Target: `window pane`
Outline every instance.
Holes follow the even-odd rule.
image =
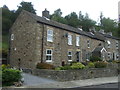
[[[47,50],[47,54],[51,54],[51,50]]]
[[[68,35],[68,45],[72,45],[72,35]]]

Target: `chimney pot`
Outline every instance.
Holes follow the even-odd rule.
[[[42,17],[45,17],[49,19],[50,18],[49,11],[47,11],[46,7],[45,9],[42,13]]]

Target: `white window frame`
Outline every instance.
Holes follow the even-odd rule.
[[[111,43],[108,39],[107,43],[107,47],[110,48],[111,47]]]
[[[46,49],[46,62],[52,62],[52,60],[53,50],[51,49]],[[47,60],[47,56],[51,56],[51,60]],[[50,50],[51,52],[51,54],[48,54],[47,51]]]
[[[72,35],[70,34],[68,34],[68,45],[72,45]]]
[[[109,43],[108,46],[109,49],[111,47]]]
[[[90,48],[90,40],[87,40],[87,47]]]
[[[76,36],[76,46],[80,46],[80,36]]]
[[[53,30],[48,29],[47,32],[47,41],[49,42],[53,42]]]
[[[116,43],[116,49],[119,49],[119,44],[117,40]]]
[[[68,51],[68,57],[68,61],[72,61],[72,51]],[[71,56],[69,53],[69,52],[71,52]],[[70,56],[71,58],[70,60],[69,58]]]
[[[14,34],[11,34],[11,40],[14,40]]]
[[[108,59],[111,59],[111,52],[108,52],[107,55]]]

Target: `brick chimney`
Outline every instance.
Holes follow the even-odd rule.
[[[46,18],[50,19],[49,11],[47,11],[46,7],[44,11],[42,11],[42,17],[46,17]]]

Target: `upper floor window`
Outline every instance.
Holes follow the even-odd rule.
[[[47,41],[52,42],[53,42],[53,30],[47,30]]]
[[[68,61],[72,61],[72,51],[68,51]]]
[[[90,40],[87,40],[87,47],[90,48]]]
[[[110,48],[110,45],[111,43],[108,39],[107,44],[108,46],[106,47]]]
[[[76,46],[80,46],[80,37],[78,36],[76,36]]]
[[[116,49],[120,48],[119,47],[118,41],[116,41]]]
[[[52,60],[52,49],[47,49],[46,52],[46,62],[51,62]]]
[[[68,45],[72,45],[72,35],[69,34],[68,37]]]
[[[11,34],[11,40],[14,40],[14,34]]]

